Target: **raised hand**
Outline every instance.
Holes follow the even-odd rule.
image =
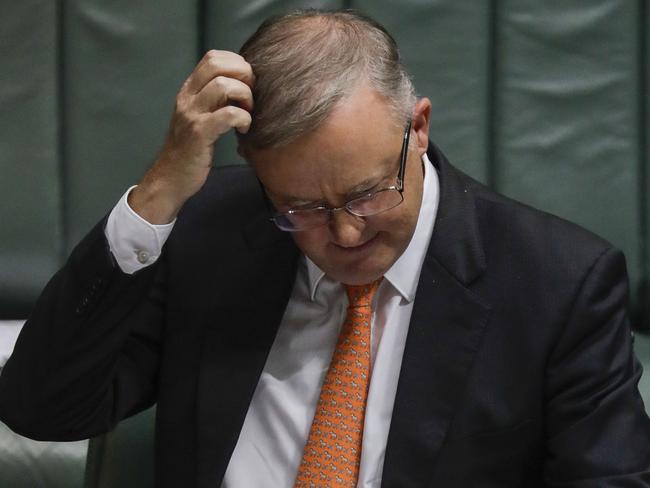
[[[205,182],[213,161],[214,145],[219,137],[233,127],[244,134],[250,128],[253,101],[251,89],[254,83],[254,75],[250,65],[238,54],[226,51],[211,50],[202,58],[177,94],[175,108],[162,150],[137,187],[129,194],[129,205],[142,217],[150,223],[159,224],[171,222],[187,199],[199,190]]]

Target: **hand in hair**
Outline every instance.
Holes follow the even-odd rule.
[[[187,199],[203,186],[212,164],[215,143],[222,134],[233,128],[243,133],[247,132],[251,123],[253,101],[251,89],[254,83],[254,76],[251,66],[239,55],[233,52],[210,50],[199,62],[178,92],[174,111],[162,150],[139,184],[129,195],[129,205],[142,217],[154,225],[171,222]]]

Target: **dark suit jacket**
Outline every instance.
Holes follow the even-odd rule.
[[[625,310],[627,290],[624,256],[603,240],[571,224],[497,195],[450,166],[435,147],[428,152],[442,182],[439,212],[419,282],[403,360],[386,453],[382,487],[561,487],[650,486],[650,425],[636,386],[642,370],[632,353],[632,338]],[[47,285],[0,379],[0,418],[19,433],[38,439],[73,440],[108,431],[120,420],[157,402],[156,439],[156,487],[218,487],[235,446],[248,406],[292,288],[298,253],[289,236],[276,230],[265,215],[264,201],[250,168],[236,167],[215,170],[200,193],[185,205],[159,262],[129,277],[116,268],[103,237],[103,221],[77,246],[64,268]]]

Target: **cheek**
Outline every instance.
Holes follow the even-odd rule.
[[[308,256],[312,256],[321,254],[323,249],[327,243],[328,239],[326,227],[315,229],[307,231],[292,233],[292,236],[296,244],[301,251]]]
[[[400,236],[411,232],[418,215],[413,218],[413,209],[408,206],[406,200],[400,206],[380,216],[381,217],[369,222],[369,227],[377,231],[381,231],[393,236]]]
[[[383,218],[372,224],[374,230],[382,234],[384,244],[394,252],[402,253],[407,246],[414,232],[418,215],[417,208],[407,204],[405,200],[401,206],[395,209],[395,212],[388,212]]]

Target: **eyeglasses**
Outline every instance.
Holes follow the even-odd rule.
[[[400,165],[397,178],[397,184],[366,193],[348,200],[342,207],[331,207],[324,205],[306,208],[292,209],[282,213],[277,213],[270,218],[282,231],[294,232],[306,230],[324,225],[328,223],[333,212],[343,210],[357,217],[369,217],[392,209],[403,203],[405,165],[407,157],[410,135],[411,123],[410,119],[405,128],[400,157]]]

